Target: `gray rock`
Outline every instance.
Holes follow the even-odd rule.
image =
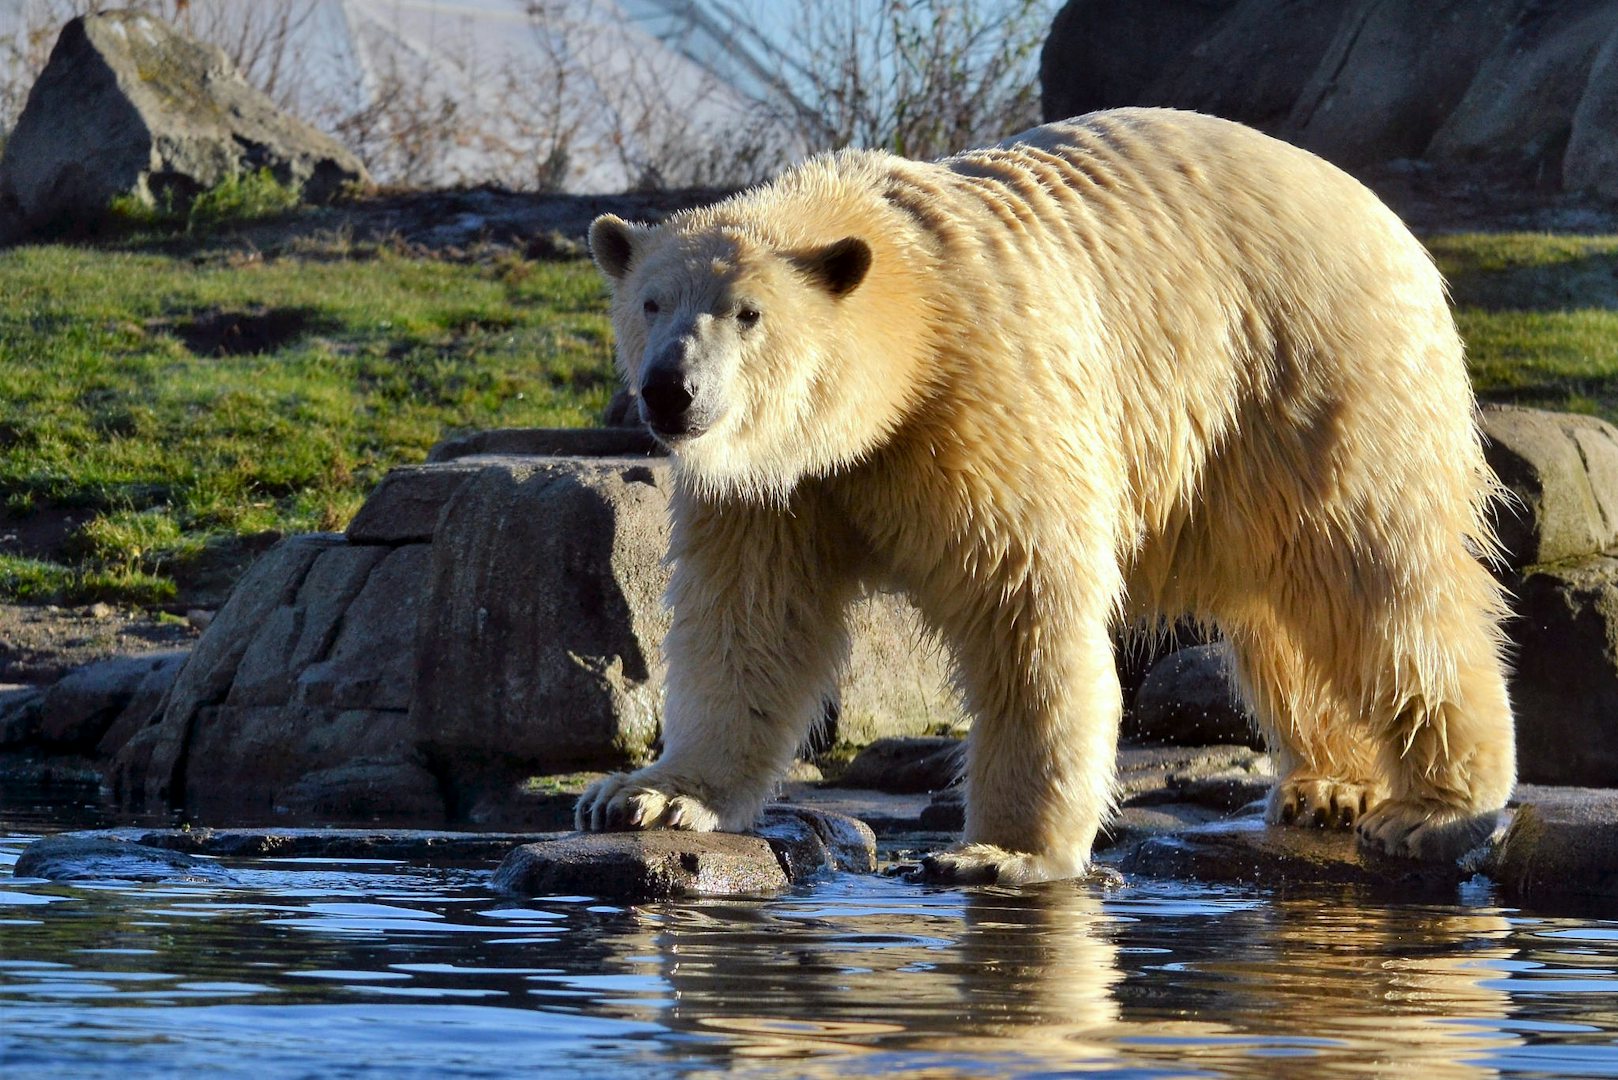
[[[1272,764],[1268,756],[1249,747],[1236,745],[1188,747],[1168,746],[1141,747],[1125,745],[1120,747],[1117,764],[1119,798],[1126,803],[1149,800],[1155,792],[1172,792],[1174,797],[1167,801],[1183,801],[1182,793],[1203,781],[1225,782],[1240,777],[1244,782],[1265,785],[1273,783]]]
[[[475,458],[470,461],[445,462],[433,465],[399,467],[390,471],[361,507],[346,530],[347,540],[357,544],[427,543],[432,540],[442,510],[465,482],[481,470],[482,466]]]
[[[1157,661],[1142,684],[1123,728],[1125,737],[1142,742],[1189,745],[1237,744],[1263,749],[1263,741],[1235,689],[1233,663],[1229,647],[1221,642],[1181,649]]]
[[[416,694],[410,710],[419,745],[448,781],[454,806],[472,806],[534,774],[627,763],[648,757],[660,726],[660,665],[656,651],[668,624],[660,599],[667,582],[662,561],[668,538],[666,467],[630,459],[530,459],[494,461],[458,491],[432,544],[432,566],[425,607],[434,617],[423,625],[416,652]]]
[[[1563,161],[1563,183],[1567,189],[1590,191],[1608,198],[1618,198],[1618,141],[1612,137],[1618,129],[1618,32],[1611,33],[1594,60],[1584,92],[1573,115],[1571,131]]]
[[[919,814],[918,825],[926,831],[959,833],[965,828],[966,792],[964,786],[956,785],[935,793],[931,801]]]
[[[438,865],[495,864],[519,844],[533,840],[533,835],[485,832],[476,833],[405,829],[274,828],[259,827],[227,829],[201,828],[146,830],[128,828],[75,834],[116,838],[171,851],[222,858],[267,858],[388,859]]]
[[[1105,825],[1097,837],[1095,847],[1097,852],[1134,845],[1150,837],[1178,834],[1228,817],[1228,812],[1189,802],[1165,802],[1158,804],[1125,806]]]
[[[1147,5],[1131,0],[1069,0],[1055,16],[1041,56],[1042,109],[1046,118],[1052,120],[1119,106],[1161,104],[1153,85],[1163,73],[1192,66],[1188,54],[1214,30],[1228,11],[1239,6],[1236,0],[1161,0]]]
[[[1618,779],[1618,558],[1603,556],[1576,563],[1537,568],[1515,584],[1515,617],[1507,629],[1515,645],[1510,686],[1518,733],[1517,745],[1519,778],[1532,783],[1603,785]]]
[[[267,621],[279,609],[293,604],[310,570],[321,555],[343,542],[341,537],[319,534],[285,540],[252,565],[198,642],[176,680],[163,712],[138,732],[119,750],[108,775],[115,801],[124,809],[139,811],[182,807],[184,786],[176,787],[177,774],[186,756],[196,718],[203,709],[222,704],[232,688],[238,667]]]
[[[208,860],[179,852],[160,849],[104,835],[65,834],[36,841],[21,852],[14,868],[15,876],[71,881],[123,880],[149,882],[201,881],[228,883],[233,879],[229,873]]]
[[[1514,497],[1514,504],[1497,507],[1497,529],[1510,567],[1519,568],[1611,551],[1618,547],[1618,429],[1596,417],[1510,407],[1488,407],[1481,412],[1488,462]]]
[[[298,708],[281,705],[237,707],[226,705],[201,708],[195,716],[177,801],[196,820],[212,823],[253,822],[298,814],[294,820],[336,822],[377,820],[431,827],[447,820],[439,781],[414,758],[413,730],[404,712],[385,710]]]
[[[443,441],[432,448],[426,460],[430,463],[442,463],[473,456],[576,457],[664,457],[666,452],[645,427],[571,429],[549,428],[515,428],[478,431]]]
[[[174,650],[150,655],[153,661],[150,669],[140,681],[131,697],[95,747],[96,756],[104,760],[112,759],[140,731],[149,725],[161,715],[168,694],[190,656],[190,650]]]
[[[1604,0],[1528,3],[1523,0],[1443,0],[1427,4],[1363,0],[1070,0],[1056,16],[1042,55],[1043,110],[1047,120],[1123,105],[1159,105],[1204,111],[1257,126],[1348,167],[1413,158],[1448,164],[1485,164],[1537,185],[1618,191],[1609,167],[1618,120],[1612,70],[1618,8]]]
[[[401,742],[388,747],[381,759],[346,761],[279,784],[271,796],[274,813],[294,820],[330,822],[408,822],[419,827],[442,823],[446,817],[438,780],[420,765],[406,759],[410,750]],[[398,714],[355,713],[341,715],[367,717],[379,728],[399,719]],[[229,807],[240,813],[234,798]]]
[[[675,831],[575,834],[521,846],[508,856],[495,873],[492,883],[497,890],[518,895],[569,894],[640,900],[692,895],[725,896],[767,896],[832,869],[868,872],[875,869],[875,838],[861,823],[820,812],[777,806],[769,809],[758,830],[748,834],[696,833]]]
[[[1585,795],[1554,795],[1519,807],[1507,831],[1486,863],[1486,869],[1514,902],[1532,904],[1571,899],[1618,899],[1618,791],[1609,790]]]
[[[1598,52],[1618,27],[1618,4],[1587,0],[1560,3],[1510,6],[1512,17],[1476,73],[1466,94],[1434,136],[1426,155],[1436,161],[1493,160],[1546,171],[1559,180],[1562,159],[1576,111],[1587,88]],[[1468,8],[1480,9],[1482,4],[1474,2]]]
[[[1458,0],[1412,4],[1353,0],[1337,6],[1342,10],[1332,42],[1326,47],[1278,134],[1344,167],[1421,157],[1463,98],[1469,98],[1479,66],[1508,33],[1518,9],[1518,0]],[[1293,21],[1268,4],[1278,28]],[[1288,65],[1288,57],[1275,55],[1270,62]]]
[[[73,19],[66,24],[7,142],[0,163],[0,203],[23,231],[84,225],[102,218],[113,198],[130,195],[150,205],[165,197],[185,200],[235,174],[269,168],[282,182],[299,185],[309,200],[330,200],[346,183],[368,180],[363,164],[334,140],[280,111],[266,96],[249,85],[219,48],[190,39],[156,18],[136,12],[106,12]]]
[[[1227,9],[1205,34],[1190,45],[1181,63],[1172,62],[1155,74],[1150,92],[1152,103],[1176,104],[1216,115],[1239,119],[1266,130],[1281,130],[1315,83],[1325,55],[1341,45],[1345,5],[1342,0],[1289,0],[1284,17],[1278,18],[1273,0],[1239,0],[1235,4],[1204,3],[1207,10]],[[1156,5],[1133,4],[1135,9],[1148,9]]]
[[[789,783],[783,785],[782,800],[798,807],[829,811],[856,818],[866,823],[877,836],[913,833],[924,829],[920,819],[934,797],[924,794],[896,794],[871,790],[819,784]]]
[[[350,605],[365,586],[371,574],[390,553],[384,547],[335,544],[320,553],[308,569],[296,592],[284,603],[270,610],[255,627],[234,671],[225,703],[233,707],[280,706],[293,701],[303,674],[312,665],[328,657]]]
[[[962,740],[946,737],[916,737],[880,737],[858,753],[839,779],[840,785],[896,793],[909,793],[939,791],[952,785],[959,776],[963,760]]]
[[[1458,865],[1424,863],[1384,856],[1360,849],[1352,832],[1269,827],[1257,815],[1199,827],[1173,835],[1150,836],[1136,844],[1117,846],[1106,860],[1125,873],[1146,877],[1258,886],[1283,893],[1302,889],[1353,886],[1392,896],[1448,895],[1467,874]]]
[[[293,703],[339,709],[408,710],[414,695],[415,641],[430,563],[430,550],[426,544],[413,544],[386,550],[383,559],[371,565],[362,587],[342,611],[341,624],[323,658],[302,668],[291,699]]]
[[[15,748],[33,743],[37,738],[41,723],[43,691],[33,686],[4,684],[0,686],[0,748]]]
[[[46,691],[41,704],[37,744],[51,751],[86,751],[96,747],[126,712],[130,713],[129,725],[139,728],[151,719],[165,690],[173,682],[188,651],[176,651],[120,657],[87,665],[65,676]]]
[[[523,896],[546,895],[582,895],[631,900],[655,899],[690,895],[767,896],[782,892],[790,883],[769,842],[762,837],[738,834],[659,832],[577,834],[521,846],[511,853],[497,870],[491,883],[497,891]]]
[[[1202,817],[1197,807],[1211,811],[1209,817],[1219,817],[1267,795],[1274,778],[1269,757],[1246,746],[1175,747],[1149,747],[1121,746],[1117,764],[1117,796],[1125,809],[1171,807],[1163,812],[1172,815]],[[940,790],[920,813],[916,825],[927,832],[959,832],[965,825],[965,789],[959,785]]]

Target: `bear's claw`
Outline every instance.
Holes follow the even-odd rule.
[[[1271,823],[1305,828],[1348,829],[1380,801],[1370,785],[1301,774],[1294,774],[1278,784],[1271,798],[1268,818]]]
[[[1480,811],[1438,803],[1398,799],[1385,801],[1360,820],[1356,830],[1361,845],[1395,856],[1435,862],[1454,861],[1486,840],[1496,827],[1497,811]]]
[[[679,792],[669,780],[644,773],[612,774],[596,782],[581,795],[575,810],[575,826],[581,831],[620,831],[665,828],[700,832],[717,831],[721,816],[698,797]]]

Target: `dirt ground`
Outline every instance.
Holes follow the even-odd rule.
[[[111,657],[189,647],[201,633],[196,623],[148,612],[118,610],[103,604],[85,608],[0,604],[0,684],[50,684],[78,666]]]

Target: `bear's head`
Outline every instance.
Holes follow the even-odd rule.
[[[637,226],[609,214],[593,221],[589,237],[592,256],[611,288],[618,362],[626,382],[639,396],[641,417],[673,453],[684,476],[714,494],[780,498],[805,477],[833,472],[864,456],[897,425],[902,395],[894,386],[891,339],[895,329],[882,315],[881,258],[868,240],[853,232],[787,239],[752,220],[744,203],[676,216],[659,227]]]

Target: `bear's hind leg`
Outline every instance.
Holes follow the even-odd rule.
[[[1268,618],[1228,624],[1224,627],[1235,651],[1237,672],[1243,696],[1256,718],[1280,777],[1271,792],[1265,816],[1269,823],[1302,827],[1348,829],[1386,797],[1388,787],[1380,778],[1381,765],[1362,739],[1352,736],[1357,723],[1314,670],[1287,630]]]
[[[1488,838],[1515,782],[1514,724],[1508,698],[1496,627],[1500,602],[1498,587],[1480,564],[1463,552],[1454,558],[1447,608],[1422,608],[1417,626],[1394,637],[1409,643],[1394,659],[1396,697],[1384,703],[1378,744],[1392,787],[1390,798],[1361,820],[1357,831],[1363,843],[1396,855],[1428,860],[1453,860]]]

